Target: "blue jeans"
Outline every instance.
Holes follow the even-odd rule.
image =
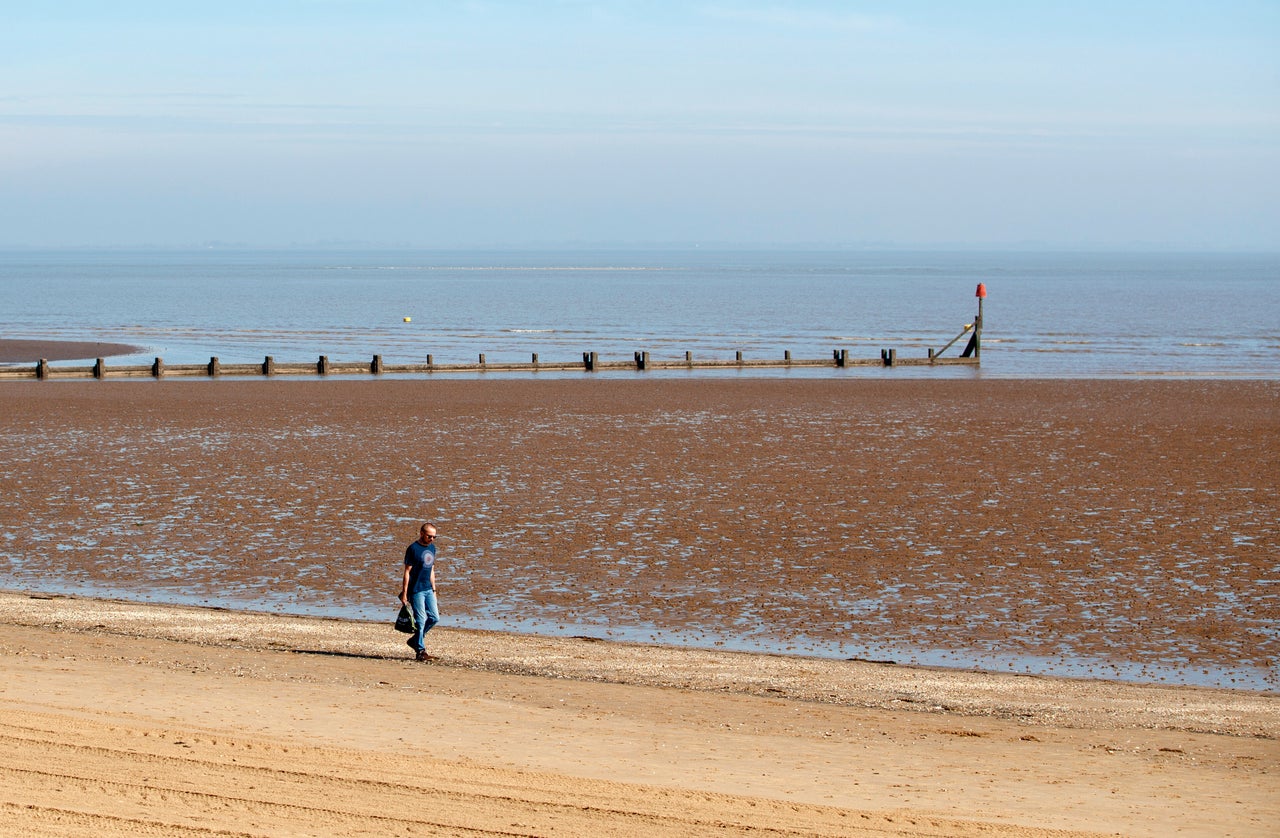
[[[425,650],[425,644],[424,639],[426,632],[439,622],[439,615],[436,594],[433,590],[428,589],[411,594],[411,606],[417,626],[417,631],[407,642],[416,651],[420,652]]]

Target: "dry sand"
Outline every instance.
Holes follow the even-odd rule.
[[[169,835],[673,835],[1020,836],[1081,834],[1270,836],[1280,818],[1280,697],[1247,692],[1077,681],[446,630],[433,634],[440,661],[421,665],[404,659],[400,634],[374,624],[26,595],[0,593],[0,754],[0,834],[60,836]]]

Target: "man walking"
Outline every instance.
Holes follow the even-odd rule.
[[[399,599],[402,604],[411,608],[416,624],[416,632],[406,642],[416,651],[416,660],[426,662],[436,660],[435,656],[427,655],[425,648],[425,635],[439,620],[436,592],[435,564],[437,527],[428,521],[421,526],[418,538],[407,547],[404,557],[404,571]]]

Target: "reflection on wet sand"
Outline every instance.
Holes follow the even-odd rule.
[[[454,625],[692,645],[1246,688],[1277,688],[1277,474],[1280,387],[1273,382],[954,381],[571,381],[22,382],[0,385],[6,409],[0,451],[6,466],[0,557],[9,586],[381,620],[393,601],[399,556],[424,516],[439,521],[443,616]]]

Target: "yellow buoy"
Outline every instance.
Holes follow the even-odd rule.
[[[403,318],[403,321],[407,323],[411,322],[411,317],[407,316]]]

